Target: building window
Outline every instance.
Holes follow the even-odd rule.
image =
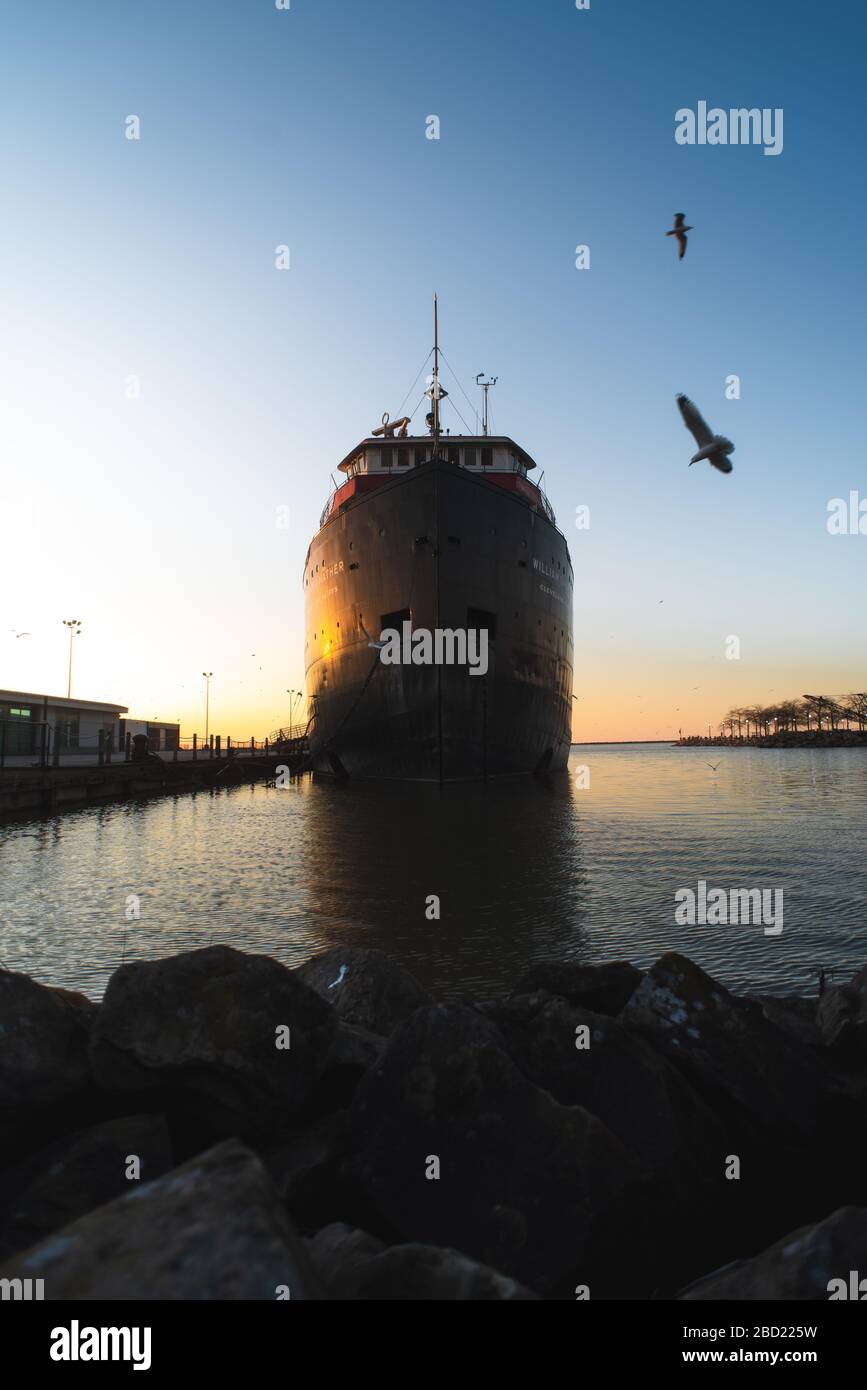
[[[410,459],[409,456],[409,448],[406,446],[398,446],[397,451],[397,457],[396,461],[399,468],[404,468],[409,466]]]
[[[449,446],[446,451],[446,457],[448,462],[454,466],[458,466],[460,461],[459,456],[460,452],[458,448],[454,446]]]
[[[0,705],[0,741],[6,754],[30,754],[36,750],[36,726],[32,721],[32,709],[28,707]]]
[[[464,463],[465,467],[470,468],[476,467],[477,459],[477,451],[475,447],[467,447],[464,451]]]
[[[394,449],[390,446],[383,446],[380,451],[381,468],[391,470],[394,460]]]
[[[480,451],[481,455],[481,464],[482,468],[489,468],[493,466],[493,448],[488,446],[483,446]]]
[[[420,447],[416,447],[414,451],[414,458],[415,466],[417,467],[424,463],[428,456],[428,451],[427,447],[424,446]]]

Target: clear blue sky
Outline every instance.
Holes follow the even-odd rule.
[[[65,691],[65,616],[85,621],[76,656],[76,691],[201,728],[202,669],[214,670],[212,728],[258,736],[286,718],[285,688],[303,683],[302,565],[336,462],[389,410],[394,415],[431,345],[430,292],[439,291],[444,350],[469,393],[477,371],[498,374],[492,419],[536,457],[576,565],[576,737],[650,736],[717,721],[731,702],[865,687],[865,536],[829,537],[827,500],[867,486],[862,401],[865,364],[864,6],[853,0],[734,0],[718,6],[642,0],[516,2],[297,0],[283,13],[269,0],[48,3],[0,6],[3,217],[0,221],[0,438],[4,460],[0,686]],[[784,108],[784,152],[675,144],[675,110],[708,105]],[[676,412],[675,393],[684,390],[737,446],[730,478],[687,463],[694,447]],[[683,264],[665,233],[678,209],[695,228]],[[591,270],[574,269],[576,244],[591,246]],[[291,270],[274,270],[275,246],[290,246]],[[741,637],[741,661],[723,659],[728,635]],[[123,138],[127,115],[141,117],[140,141]],[[741,400],[724,399],[727,375],[741,377]],[[590,531],[573,526],[578,505],[591,505]],[[425,117],[440,117],[441,140],[425,139]],[[288,531],[274,526],[278,505],[291,509]],[[142,397],[126,400],[126,378],[135,374]]]

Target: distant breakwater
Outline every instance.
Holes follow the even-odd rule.
[[[675,742],[675,746],[710,746],[724,748],[814,748],[867,747],[867,731],[838,729],[807,732],[784,731],[771,735],[732,736],[724,735],[711,736],[695,735],[682,737]]]
[[[646,973],[625,962],[588,966],[552,961],[536,964],[504,997],[440,1005],[387,954],[339,946],[291,971],[269,957],[215,947],[117,968],[101,1003],[0,970],[0,1281],[43,1281],[44,1299],[687,1299],[828,1299],[832,1280],[859,1268],[867,1226],[867,968],[816,998],[735,996],[683,955],[668,952]]]

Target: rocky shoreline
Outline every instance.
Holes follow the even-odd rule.
[[[800,731],[782,730],[775,734],[742,736],[733,737],[721,734],[714,736],[692,735],[681,737],[673,743],[675,747],[708,746],[728,749],[749,748],[782,749],[800,748],[815,749],[861,747],[867,749],[867,731],[838,729],[834,730]]]
[[[291,971],[270,958],[218,946],[151,962],[129,962],[114,973],[101,1003],[0,970],[0,1280],[43,1280],[45,1299],[306,1299],[393,1300],[672,1299],[829,1299],[829,1284],[867,1266],[867,967],[817,1000],[733,995],[684,956],[669,952],[645,973],[624,961],[595,966],[548,962],[535,966],[505,998],[445,1005],[434,1002],[408,973],[379,951],[337,947]]]

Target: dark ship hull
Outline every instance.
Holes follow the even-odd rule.
[[[354,495],[330,515],[311,544],[305,567],[307,692],[312,706],[309,742],[312,768],[339,776],[449,782],[526,774],[565,767],[570,746],[572,689],[572,568],[565,539],[540,506],[520,494],[438,458]],[[468,665],[386,665],[367,641],[408,619],[415,629],[486,629],[489,637],[487,674],[471,674]]]

